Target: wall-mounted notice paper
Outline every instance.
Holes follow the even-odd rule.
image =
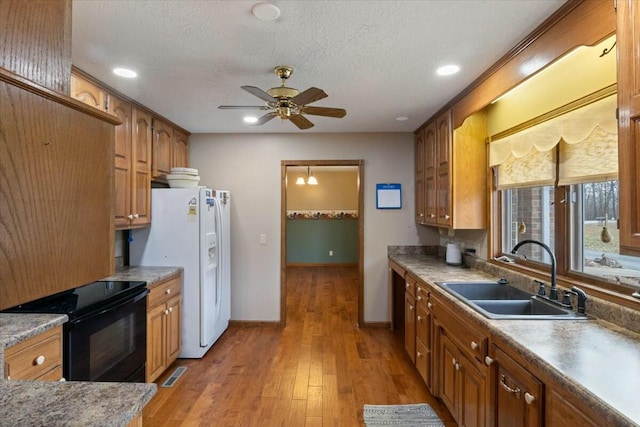
[[[401,184],[376,184],[376,205],[377,209],[399,209],[402,207]]]

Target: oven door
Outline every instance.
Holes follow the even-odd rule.
[[[144,382],[146,354],[146,297],[149,289],[143,288],[139,293],[124,300],[113,302],[100,309],[71,320],[66,324],[65,345],[64,375],[67,380],[119,382]]]

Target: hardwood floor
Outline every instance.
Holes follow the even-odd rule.
[[[405,352],[401,339],[388,329],[357,329],[356,305],[357,269],[344,267],[296,267],[287,270],[287,327],[265,326],[231,326],[202,360],[179,359],[158,381],[158,393],[142,412],[145,427],[163,426],[363,426],[362,409],[364,404],[386,404],[429,403],[449,427],[456,425],[442,404],[430,395]],[[187,366],[187,370],[172,388],[161,388],[161,384],[177,366]]]

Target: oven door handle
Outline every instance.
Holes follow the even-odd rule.
[[[85,320],[103,315],[121,308],[129,304],[135,303],[146,297],[149,291],[147,288],[143,288],[139,293],[129,297],[123,300],[119,300],[91,312],[83,314],[83,315],[69,321],[70,326],[77,325]]]

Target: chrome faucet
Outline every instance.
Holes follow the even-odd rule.
[[[556,301],[558,300],[558,296],[556,282],[556,258],[551,249],[545,244],[539,241],[530,239],[525,239],[516,244],[512,250],[510,254],[516,254],[518,249],[525,244],[534,244],[539,246],[543,248],[549,255],[551,259],[551,281],[549,295],[549,299]]]

